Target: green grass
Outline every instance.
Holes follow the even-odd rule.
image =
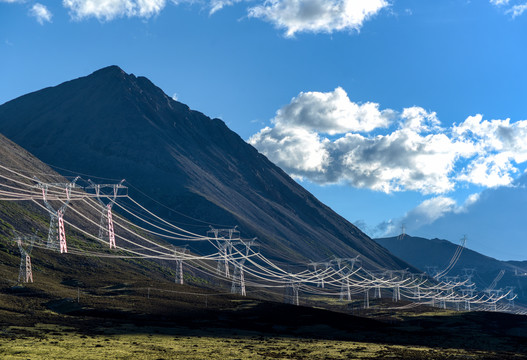
[[[202,330],[172,329],[127,325],[111,329],[100,329],[98,334],[84,334],[69,327],[46,324],[37,324],[33,327],[23,327],[11,326],[4,329],[0,336],[0,358],[5,359],[191,359],[249,359],[253,360],[264,359],[436,359],[478,359],[483,357],[500,359],[497,354],[485,352],[471,352],[455,349],[445,349],[439,350],[426,347],[409,347],[359,342],[291,338],[285,337],[267,337],[249,333],[224,337],[215,333],[208,333]]]

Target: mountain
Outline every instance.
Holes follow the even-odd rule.
[[[79,173],[101,178],[126,179],[131,195],[159,215],[192,231],[205,234],[209,224],[218,227],[239,225],[245,237],[258,237],[263,253],[276,260],[300,262],[323,260],[335,255],[341,257],[352,257],[360,254],[363,266],[371,268],[407,268],[406,264],[378,245],[356,227],[324,205],[230,129],[219,119],[212,119],[174,100],[145,78],[127,74],[116,65],[98,70],[90,75],[19,97],[0,106],[0,132],[64,174]]]
[[[523,302],[527,302],[527,262],[501,261],[481,254],[470,249],[464,248],[456,264],[446,276],[462,276],[470,269],[474,270],[472,280],[480,291],[485,290],[503,269],[503,275],[496,285],[496,289],[510,287],[514,287],[519,299]],[[446,240],[421,238],[407,235],[403,237],[395,237],[375,239],[376,242],[386,248],[395,255],[424,272],[434,267],[440,272],[447,267],[457,249],[458,245]]]

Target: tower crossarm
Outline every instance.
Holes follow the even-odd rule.
[[[90,178],[88,181],[90,185],[83,188],[87,192],[94,190],[98,201],[104,206],[108,206],[102,200],[103,197],[109,199],[109,204],[113,204],[118,197],[124,197],[128,196],[128,187],[123,185],[125,179],[122,179],[119,183],[113,184],[98,184],[94,183]],[[103,189],[111,189],[113,190],[111,194],[105,194],[100,191]]]

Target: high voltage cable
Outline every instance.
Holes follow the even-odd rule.
[[[198,271],[205,271],[208,275],[225,280],[233,280],[225,277],[218,277],[214,268],[203,261],[225,261],[235,267],[245,261],[252,266],[243,266],[243,271],[255,279],[279,285],[262,284],[248,281],[248,286],[265,287],[283,287],[292,282],[300,285],[303,291],[318,295],[329,295],[342,294],[342,285],[346,280],[347,292],[357,294],[374,288],[401,289],[409,299],[415,298],[409,290],[422,288],[419,300],[425,296],[444,302],[460,302],[469,301],[475,304],[494,304],[510,295],[510,291],[500,296],[491,294],[485,298],[483,294],[480,298],[457,295],[453,290],[469,281],[458,283],[441,283],[425,286],[426,280],[418,283],[417,279],[390,277],[390,279],[379,278],[371,273],[365,272],[370,278],[360,275],[361,267],[344,274],[344,268],[336,270],[329,267],[322,271],[313,271],[306,270],[295,273],[289,272],[278,266],[258,252],[248,248],[245,255],[232,244],[228,255],[220,252],[218,247],[211,240],[226,240],[224,239],[214,239],[196,234],[176,226],[153,213],[127,195],[128,200],[159,222],[180,232],[175,232],[154,224],[138,215],[126,206],[115,201],[122,209],[149,225],[173,235],[163,235],[139,226],[117,215],[117,226],[150,245],[141,245],[118,234],[119,239],[129,244],[136,246],[137,250],[121,247],[118,249],[134,255],[123,255],[95,252],[79,249],[72,249],[72,253],[77,255],[122,258],[140,257],[150,259],[173,260],[177,257],[187,261],[198,261],[203,269],[194,268]],[[177,254],[171,249],[145,237],[126,227],[127,224],[158,236],[185,241],[208,240],[219,252],[204,256],[198,256],[181,253]],[[5,197],[0,199],[10,201],[31,200],[45,210],[47,209],[36,201],[41,198],[31,185],[0,174],[2,178],[31,189],[27,190],[6,185],[5,188],[17,190],[17,192],[1,190],[0,195]],[[70,200],[81,200],[94,209],[92,195],[71,188]],[[57,200],[62,202],[66,199],[61,195],[64,189],[53,184],[47,184],[51,196],[48,200]],[[341,292],[322,291],[313,286],[305,286],[316,283],[321,280],[328,286],[341,286]],[[459,258],[464,245],[459,247],[445,270],[440,273],[441,278],[453,267]],[[65,223],[81,233],[100,242],[105,242],[70,222]],[[76,214],[96,227],[100,226],[78,210],[73,208]],[[36,180],[0,165],[0,167],[16,175],[33,182]],[[141,253],[143,250],[157,255]],[[258,261],[262,262],[268,266],[261,265]]]

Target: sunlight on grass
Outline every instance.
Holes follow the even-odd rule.
[[[217,334],[205,336],[203,331],[195,331],[149,327],[142,328],[131,325],[110,329],[101,329],[94,334],[84,334],[77,332],[72,328],[47,324],[38,324],[33,327],[21,327],[13,326],[3,329],[0,339],[0,358],[6,359],[180,359],[323,359],[364,359],[387,358],[442,359],[447,355],[451,358],[479,358],[477,353],[470,353],[460,350],[436,350],[424,347],[413,347],[393,346],[371,343],[289,338],[285,337],[265,337],[256,335],[221,337]]]

